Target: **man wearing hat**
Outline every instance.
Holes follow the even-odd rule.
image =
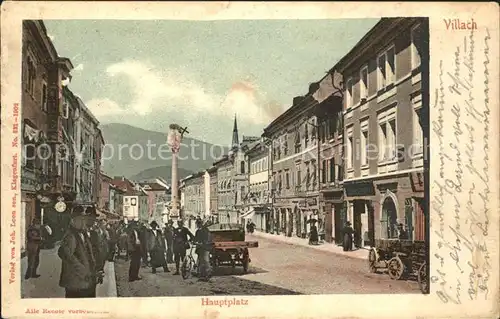
[[[29,227],[27,231],[27,245],[26,249],[28,262],[28,265],[25,276],[25,279],[41,277],[37,273],[37,269],[39,265],[40,248],[42,241],[42,235],[41,222],[39,218],[34,218],[32,223]]]
[[[165,238],[167,245],[167,263],[174,263],[173,254],[173,220],[169,219],[167,224],[165,226],[163,234]]]
[[[212,249],[212,238],[209,230],[206,223],[205,224],[201,218],[196,221],[196,225],[197,229],[195,234],[195,238],[194,240],[196,244],[196,253],[198,257],[198,266],[200,278],[200,281],[208,281],[210,276],[210,253]]]
[[[190,248],[189,241],[194,239],[194,235],[192,233],[188,228],[184,226],[184,222],[181,218],[177,221],[178,227],[174,229],[173,244],[174,257],[176,266],[176,271],[173,275],[180,275],[180,263],[186,256],[186,250]]]
[[[152,269],[152,274],[156,273],[156,268],[163,267],[165,273],[169,271],[165,257],[165,251],[166,249],[165,244],[165,240],[160,229],[156,221],[152,221],[150,224],[151,228],[149,231],[148,242],[148,249],[150,256],[150,262]]]
[[[129,278],[129,282],[143,279],[139,276],[139,272],[141,264],[141,259],[143,255],[143,245],[141,242],[141,238],[139,232],[137,221],[131,221],[128,225],[127,229],[128,233],[127,240],[128,238],[128,252],[130,255]]]
[[[66,298],[91,298],[96,296],[96,286],[98,281],[102,280],[96,270],[96,264],[90,238],[87,233],[88,216],[82,206],[75,206],[72,211],[70,224],[68,229],[63,237],[61,244],[58,250],[58,256],[62,259],[62,264],[59,285],[65,289],[65,294]]]

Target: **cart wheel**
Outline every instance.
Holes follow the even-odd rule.
[[[370,249],[368,258],[369,264],[369,269],[371,273],[375,273],[377,272],[376,261],[377,263],[376,253],[374,249]]]
[[[417,276],[417,278],[419,286],[420,289],[423,294],[427,294],[429,289],[428,283],[426,262],[424,262],[419,268]]]
[[[389,261],[388,268],[388,272],[391,279],[396,280],[400,280],[403,275],[405,268],[403,263],[399,257],[394,257]]]
[[[242,262],[243,266],[244,273],[248,273],[249,264],[250,260],[249,255],[247,252],[246,254],[244,254]]]

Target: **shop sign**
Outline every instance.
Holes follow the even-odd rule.
[[[21,176],[21,189],[27,191],[35,192],[37,183],[34,173],[26,170],[23,170]]]
[[[309,199],[307,202],[308,206],[316,206],[317,204],[317,199],[315,198],[311,198],[313,199]]]
[[[371,196],[375,195],[375,189],[373,183],[369,182],[365,182],[361,183],[358,183],[346,185],[344,185],[346,196],[352,197],[359,196]]]

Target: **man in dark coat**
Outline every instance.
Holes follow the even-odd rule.
[[[178,275],[181,273],[179,272],[180,266],[180,261],[186,257],[186,251],[189,247],[189,240],[193,240],[194,236],[189,229],[184,226],[183,220],[178,220],[178,227],[174,229],[173,244],[174,258],[175,256],[176,271],[173,275]]]
[[[96,296],[96,288],[97,282],[101,279],[97,273],[92,244],[86,232],[86,214],[82,206],[76,206],[73,210],[70,225],[63,238],[60,246],[58,250],[58,256],[62,259],[62,264],[59,285],[65,289],[65,294],[66,298],[91,298]]]
[[[42,233],[41,222],[39,218],[35,218],[32,223],[28,228],[26,237],[27,239],[27,244],[26,251],[27,255],[28,265],[25,276],[25,279],[41,277],[37,273],[37,269],[39,265],[40,257],[40,249],[42,242]]]
[[[141,242],[140,234],[136,220],[129,223],[128,230],[128,251],[130,255],[129,278],[129,282],[143,279],[139,276],[139,272],[141,264],[141,259],[143,255],[143,248],[142,250],[143,245]]]
[[[352,248],[353,240],[353,236],[354,230],[351,226],[351,223],[348,221],[343,229],[343,251],[351,251],[353,247]]]
[[[168,223],[165,225],[164,234],[165,239],[167,244],[167,263],[172,263],[174,262],[173,255],[173,220],[169,219]]]
[[[196,253],[198,257],[198,268],[201,281],[208,281],[210,276],[210,253],[212,249],[212,240],[210,232],[206,224],[200,219],[196,221],[197,230],[195,234],[195,238],[194,240],[196,244]]]
[[[150,262],[152,269],[152,273],[156,273],[156,268],[163,267],[165,273],[169,271],[165,257],[166,249],[165,240],[157,222],[153,221],[150,225],[151,225],[151,230],[149,230],[150,233],[148,237],[148,249],[150,256]]]
[[[148,228],[143,224],[141,223],[138,228],[141,243],[142,247],[141,246],[142,256],[142,267],[147,267],[149,266],[148,257],[148,249],[147,245],[149,232]]]
[[[96,259],[97,269],[101,271],[105,271],[104,270],[105,263],[108,258],[109,250],[109,235],[106,229],[106,222],[103,220],[99,220],[91,232],[91,237],[94,249]]]
[[[313,218],[310,222],[311,224],[309,238],[309,245],[318,245],[319,241],[318,231],[317,229],[316,222]]]

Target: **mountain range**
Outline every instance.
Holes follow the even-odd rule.
[[[106,144],[102,156],[104,173],[111,177],[118,176],[124,176],[133,180],[149,179],[156,177],[161,177],[170,182],[171,176],[171,152],[167,142],[167,134],[155,131],[151,131],[120,123],[101,124],[101,130]],[[194,172],[206,169],[212,166],[213,162],[228,151],[228,147],[211,144],[184,135],[179,153],[178,168],[178,177],[183,178]]]

